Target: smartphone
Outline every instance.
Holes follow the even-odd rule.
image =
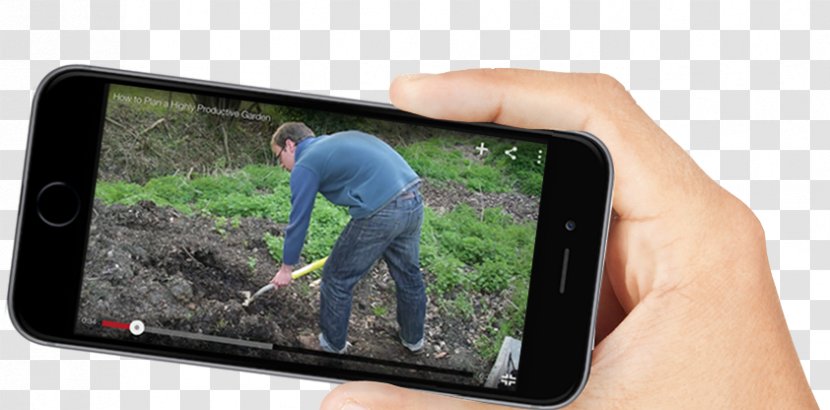
[[[34,100],[8,299],[13,323],[26,338],[45,345],[329,381],[372,380],[495,403],[532,407],[556,407],[575,399],[588,377],[610,209],[613,176],[610,155],[598,139],[586,133],[519,129],[492,124],[439,121],[399,111],[391,105],[83,66],[57,68],[41,84]]]

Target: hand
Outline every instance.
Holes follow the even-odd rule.
[[[270,283],[274,284],[276,288],[286,287],[291,284],[292,279],[293,267],[290,265],[283,264],[280,269],[272,279]]]
[[[642,111],[620,83],[605,75],[552,73],[524,70],[495,69],[397,78],[390,90],[391,99],[399,108],[430,117],[452,120],[494,122],[515,127],[588,131],[601,138],[610,150],[615,166],[614,218],[611,225],[599,310],[595,348],[588,385],[572,406],[576,408],[675,408],[682,406],[701,408],[803,408],[816,406],[788,332],[769,267],[763,229],[751,210],[713,181]],[[323,409],[339,409],[344,404],[373,409],[400,408],[490,408],[486,405],[381,384],[347,383],[335,389],[324,401]]]

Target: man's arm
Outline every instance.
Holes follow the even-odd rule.
[[[291,197],[291,209],[289,217],[289,223],[285,230],[285,238],[283,252],[283,265],[294,265],[298,263],[310,221],[310,219],[319,185],[319,177],[315,172],[299,165],[291,173],[290,181]]]
[[[303,167],[295,167],[291,173],[290,185],[291,193],[291,211],[289,217],[289,223],[285,231],[285,239],[283,249],[283,264],[271,281],[275,286],[280,287],[289,285],[292,279],[293,265],[297,264],[307,232],[319,184],[319,178],[315,172]]]

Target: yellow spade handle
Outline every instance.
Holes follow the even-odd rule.
[[[328,256],[324,257],[311,263],[297,270],[292,273],[292,279],[296,279],[303,276],[308,274],[320,268],[324,265],[328,258]]]

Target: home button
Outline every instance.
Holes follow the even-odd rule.
[[[62,182],[54,182],[45,186],[39,193],[37,199],[37,206],[38,214],[43,221],[48,224],[55,227],[62,227],[68,225],[78,216],[80,209],[80,199],[76,191],[68,185]]]

